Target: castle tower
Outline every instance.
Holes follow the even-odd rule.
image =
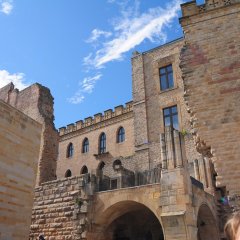
[[[239,106],[240,98],[240,0],[206,0],[205,4],[198,6],[195,0],[182,5],[182,17],[180,20],[185,36],[185,43],[181,53],[181,61],[180,65],[183,75],[185,91],[185,100],[192,118],[193,131],[195,134],[195,140],[198,151],[207,157],[211,157],[217,174],[216,181],[217,187],[222,188],[224,191],[226,186],[225,195],[235,196],[240,193],[239,183],[240,179],[239,173],[240,169],[239,161],[240,157],[240,153],[239,149],[240,143],[240,110]]]

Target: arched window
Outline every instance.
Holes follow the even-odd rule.
[[[87,174],[88,172],[88,168],[84,165],[81,170],[80,173],[81,174]]]
[[[74,148],[73,149],[73,145],[74,144],[70,143],[67,148],[67,158],[69,158],[73,156]]]
[[[67,177],[71,177],[72,175],[71,170],[68,169],[65,174],[66,179]]]
[[[99,144],[99,151],[100,155],[101,153],[105,153],[106,151],[106,135],[107,134],[103,133],[100,135]]]
[[[89,142],[88,138],[85,138],[83,142],[82,149],[82,153],[86,153],[89,152]]]
[[[125,141],[125,131],[123,127],[120,127],[117,133],[117,142],[120,143]]]

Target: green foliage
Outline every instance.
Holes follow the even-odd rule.
[[[77,198],[76,197],[75,203],[80,207],[83,205],[83,201],[81,199]]]
[[[181,129],[183,130],[179,133],[181,133],[183,137],[189,134],[186,129]]]

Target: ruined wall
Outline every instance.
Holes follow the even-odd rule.
[[[240,98],[240,15],[240,0],[218,0],[220,1],[207,0],[205,5],[197,6],[195,1],[190,2],[182,5],[182,10],[183,16],[180,21],[184,31],[185,39],[185,43],[181,55],[181,61],[180,65],[182,70],[185,88],[185,99],[192,117],[191,119],[193,131],[196,135],[196,144],[198,151],[212,158],[217,175],[216,182],[218,187],[226,187],[230,194],[239,194],[240,190],[239,185],[240,177],[239,173],[240,169],[239,161],[240,157],[239,145],[240,133],[240,110],[239,106]]]
[[[41,123],[43,127],[42,130],[42,136],[40,153],[38,171],[37,180],[37,184],[48,181],[56,179],[56,163],[58,151],[58,134],[54,126],[53,119],[54,121],[53,108],[53,98],[48,88],[44,87],[39,84],[35,84],[21,91],[16,90],[13,84],[11,83],[6,86],[0,90],[0,99],[8,103],[21,111],[35,120]]]
[[[85,239],[87,224],[87,214],[91,207],[90,200],[87,193],[89,192],[85,185],[84,176],[80,177],[75,177],[43,183],[40,187],[35,188],[35,193],[34,204],[32,214],[32,222],[30,234],[30,239],[33,240],[37,239],[39,235],[44,235],[46,240],[60,240],[65,239],[70,240]]]
[[[71,171],[73,176],[79,176],[83,166],[87,167],[89,172],[95,172],[101,162],[105,162],[104,174],[111,175],[113,172],[112,164],[114,160],[121,158],[125,158],[125,167],[132,169],[134,164],[128,157],[134,155],[133,122],[132,102],[126,104],[126,107],[120,106],[116,107],[115,111],[109,110],[105,111],[104,115],[100,114],[96,114],[93,119],[90,117],[85,119],[85,121],[78,121],[75,125],[73,124],[68,125],[67,128],[60,128],[60,132],[59,153],[57,169],[57,177],[61,178],[65,177],[65,174],[68,169]],[[102,154],[98,154],[99,148],[99,137],[103,131],[106,135],[106,153]],[[118,143],[117,140],[117,134],[120,127],[123,127],[125,131],[125,141]],[[89,141],[89,152],[83,153],[82,148],[83,142],[86,137]],[[67,148],[70,143],[72,143],[74,148],[73,157],[67,158]]]
[[[178,39],[178,40],[171,42],[159,47],[140,54],[136,52],[132,59],[133,98],[134,102],[133,106],[134,116],[134,127],[135,147],[136,153],[135,157],[140,165],[145,169],[152,168],[160,163],[161,163],[160,150],[160,134],[164,132],[163,108],[177,105],[180,131],[184,130],[186,133],[190,133],[190,118],[185,105],[183,97],[183,84],[181,76],[181,71],[179,67],[179,59],[180,51],[183,45],[183,39]],[[174,83],[174,87],[163,91],[160,88],[160,83],[159,68],[172,64]],[[200,157],[195,149],[193,139],[191,134],[186,134],[185,138],[186,146],[186,153],[188,161],[190,162]]]
[[[27,239],[28,237],[31,218],[31,211],[33,203],[33,193],[36,179],[42,128],[41,124],[35,121],[11,106],[0,100],[0,240],[20,240]]]

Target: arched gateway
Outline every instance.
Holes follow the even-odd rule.
[[[163,230],[161,224],[156,216],[148,207],[143,204],[137,202],[131,201],[122,201],[113,205],[107,209],[101,214],[101,218],[96,220],[95,235],[94,232],[91,239],[100,240],[130,240],[134,239],[141,240],[164,240]]]
[[[218,227],[217,229],[216,221],[210,209],[207,205],[203,204],[204,205],[201,205],[198,212],[197,225],[198,230],[197,239],[200,240],[218,240],[219,238]]]
[[[164,240],[163,228],[161,222],[161,209],[159,205],[159,201],[160,193],[159,184],[154,184],[152,185],[121,189],[114,191],[108,191],[97,193],[94,198],[94,214],[90,220],[92,222],[91,229],[87,234],[87,240],[132,240],[136,239],[141,240]]]

